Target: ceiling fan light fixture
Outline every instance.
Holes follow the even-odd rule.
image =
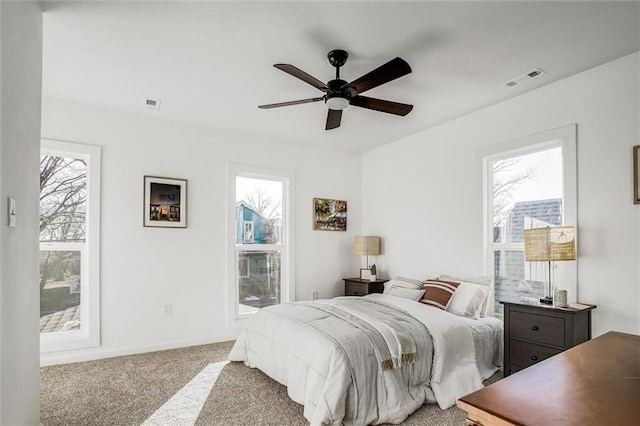
[[[338,95],[328,96],[325,102],[328,108],[334,110],[343,110],[349,106],[350,102],[348,98],[343,96]]]

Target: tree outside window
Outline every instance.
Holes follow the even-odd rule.
[[[87,166],[85,160],[53,155],[42,155],[40,162],[40,240],[41,244],[40,259],[40,302],[41,332],[67,331],[80,328],[81,266],[81,258],[86,239],[87,189]]]

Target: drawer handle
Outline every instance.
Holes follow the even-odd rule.
[[[537,331],[539,329],[538,326],[535,325],[531,327],[532,332],[533,331]]]
[[[538,359],[538,357],[534,355],[532,357],[531,355],[531,360],[533,361],[537,361]]]

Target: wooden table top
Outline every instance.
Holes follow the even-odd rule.
[[[479,411],[488,414],[496,420],[495,424],[508,424],[538,426],[559,425],[601,426],[606,425],[640,425],[640,336],[616,332],[609,332],[592,340],[581,344],[499,381],[476,392],[460,398],[457,404],[468,412]]]

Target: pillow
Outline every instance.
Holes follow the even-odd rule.
[[[456,315],[477,319],[481,317],[482,310],[486,308],[489,292],[489,287],[473,283],[465,282],[460,282],[446,310]]]
[[[388,281],[384,285],[385,291],[391,287],[413,289],[422,290],[423,285],[421,281],[413,279],[402,277],[397,277],[393,279]]]
[[[482,285],[491,286],[492,282],[492,278],[485,276],[477,277],[457,278],[447,275],[440,275],[438,279],[441,280],[459,282],[467,282]]]
[[[446,275],[440,275],[439,280],[447,280],[461,282],[465,282],[477,284],[489,287],[488,294],[493,281],[491,277],[484,276],[468,278],[457,278]],[[489,297],[487,297],[483,303],[480,312],[480,317],[484,317],[487,316],[488,312],[487,313]]]
[[[425,292],[424,290],[412,289],[397,287],[392,287],[388,289],[385,289],[383,293],[389,295],[400,297],[412,300],[417,301],[421,299]]]
[[[435,280],[426,280],[422,282],[425,292],[420,302],[436,307],[445,311],[457,288],[460,283],[433,279]]]

